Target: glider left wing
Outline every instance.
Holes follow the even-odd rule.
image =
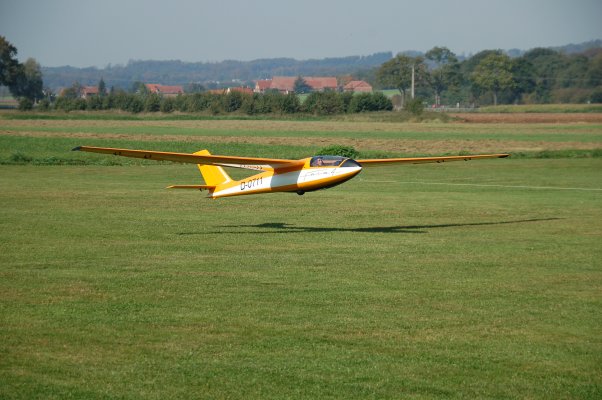
[[[354,160],[362,165],[362,167],[366,167],[377,166],[385,164],[404,163],[416,164],[423,163],[439,163],[451,161],[466,161],[474,159],[499,158],[504,158],[510,156],[510,154],[487,154],[483,155],[476,155],[454,156],[430,157],[404,158],[378,159],[358,159]]]
[[[120,156],[153,160],[158,161],[170,161],[175,162],[241,168],[255,170],[271,171],[277,169],[304,165],[305,161],[301,160],[278,159],[246,157],[211,155],[204,155],[184,153],[166,152],[112,148],[84,146],[78,146],[72,151],[85,151]]]

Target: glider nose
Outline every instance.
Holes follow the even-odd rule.
[[[362,171],[362,167],[358,164],[354,162],[354,165],[344,165],[348,163],[345,163],[338,168],[337,169],[337,173],[341,176],[345,178],[345,181],[350,179],[354,177]]]

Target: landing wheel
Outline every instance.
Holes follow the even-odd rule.
[[[305,193],[305,191],[302,191],[300,190],[296,192],[298,195],[304,195]]]

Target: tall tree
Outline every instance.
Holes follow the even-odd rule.
[[[536,85],[535,90],[538,101],[545,102],[551,101],[551,94],[552,90],[557,83],[557,78],[560,72],[567,67],[567,61],[566,56],[554,50],[545,48],[535,48],[524,54],[522,58],[530,62],[533,66],[536,77]]]
[[[8,86],[11,93],[16,97],[24,97],[32,101],[36,101],[42,98],[43,94],[42,90],[43,86],[42,75],[40,66],[33,58],[29,58],[24,64],[20,64],[16,59],[17,49],[1,35],[0,38],[0,84]]]
[[[435,93],[435,104],[438,105],[441,103],[441,94],[450,86],[459,83],[459,69],[458,60],[455,54],[445,47],[434,47],[425,54],[425,58],[435,64],[434,68],[431,72],[431,78],[430,83],[432,88]]]
[[[512,60],[511,71],[514,80],[514,84],[508,101],[516,102],[520,101],[522,96],[535,90],[536,74],[533,65],[527,60],[521,57]]]
[[[472,81],[478,86],[484,89],[492,92],[494,105],[497,105],[498,94],[501,90],[512,89],[515,85],[511,70],[512,66],[512,62],[510,58],[503,54],[490,54],[479,63],[472,74]]]
[[[10,86],[18,73],[19,67],[19,63],[17,59],[16,60],[17,51],[16,47],[6,40],[4,36],[0,36],[0,85]]]
[[[100,78],[98,85],[98,94],[100,97],[104,97],[107,94],[106,85],[102,77]]]
[[[405,100],[406,90],[410,89],[412,84],[412,72],[414,69],[414,78],[415,84],[423,84],[428,81],[428,78],[424,61],[421,57],[413,58],[399,53],[396,57],[382,64],[377,71],[376,76],[378,82],[382,87],[395,88],[399,90],[402,96],[402,107]]]
[[[23,77],[20,83],[19,91],[20,91],[22,97],[25,97],[35,102],[40,100],[44,97],[43,90],[43,82],[40,64],[34,58],[29,58],[23,65],[22,74]]]
[[[301,94],[308,93],[312,92],[312,87],[300,76],[298,76],[294,83],[294,92],[297,94]]]

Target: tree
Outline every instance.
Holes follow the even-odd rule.
[[[435,64],[435,68],[431,72],[431,78],[430,82],[432,88],[435,93],[435,104],[440,106],[441,100],[441,95],[448,87],[459,83],[459,68],[458,61],[454,53],[445,47],[434,47],[425,54],[425,58]]]
[[[16,58],[17,53],[17,49],[11,43],[6,40],[4,36],[0,36],[0,85],[4,85],[10,87],[16,76],[18,74],[19,64],[18,60]]]
[[[40,66],[33,58],[29,58],[24,64],[20,64],[16,59],[17,49],[1,35],[0,38],[0,84],[7,86],[14,97],[24,97],[34,102],[44,97],[42,91],[43,85],[42,76]]]
[[[531,93],[535,88],[535,81],[536,77],[533,65],[527,60],[523,58],[517,58],[512,60],[511,71],[514,81],[514,83],[509,100],[514,102],[518,102],[524,94]]]
[[[585,75],[586,84],[591,87],[598,87],[602,86],[602,53],[599,53],[590,61],[588,70]]]
[[[421,84],[428,82],[428,78],[425,66],[421,57],[413,58],[399,53],[396,57],[382,64],[376,74],[377,80],[382,87],[396,88],[401,92],[402,98],[402,106],[405,99],[406,90],[410,88],[412,83],[412,71],[414,68],[414,78],[415,84]]]
[[[301,94],[308,93],[312,92],[312,87],[300,76],[295,80],[294,85],[294,92],[297,94]]]
[[[104,97],[107,94],[106,85],[102,77],[101,78],[98,84],[98,94],[100,97]]]
[[[558,52],[547,48],[535,48],[524,54],[522,58],[531,63],[536,77],[535,86],[535,92],[538,101],[547,102],[551,101],[551,92],[557,82],[556,79],[560,71],[566,68],[567,61],[565,56]]]
[[[82,86],[79,82],[74,82],[71,87],[64,89],[60,95],[62,97],[69,99],[76,99],[80,97]]]
[[[494,105],[497,105],[498,94],[501,90],[512,89],[515,84],[511,70],[512,66],[512,61],[508,56],[501,54],[490,54],[479,63],[472,74],[472,79],[475,84],[483,89],[491,91],[493,96]]]
[[[43,82],[40,64],[33,58],[29,58],[22,66],[22,71],[17,80],[17,84],[13,91],[19,95],[17,96],[24,97],[35,102],[43,98],[44,97],[43,90]]]
[[[139,94],[143,96],[150,94],[150,92],[148,88],[144,83],[140,81],[137,81],[132,84],[131,90],[130,88],[130,93]]]

